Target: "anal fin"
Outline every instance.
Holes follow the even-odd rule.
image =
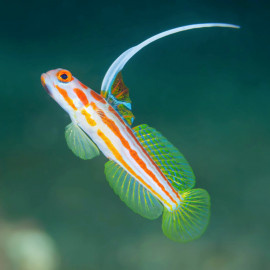
[[[135,212],[146,218],[151,219],[156,219],[161,215],[163,210],[163,206],[152,194],[130,175],[119,165],[113,161],[110,161],[105,164],[105,174],[108,181],[110,185],[123,202]]]

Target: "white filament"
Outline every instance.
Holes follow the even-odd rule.
[[[122,70],[125,65],[132,57],[133,56],[144,47],[153,42],[166,36],[180,32],[193,29],[212,27],[221,27],[236,28],[240,28],[239,26],[231,24],[219,23],[205,23],[201,24],[194,24],[180,27],[165,31],[149,38],[144,41],[136,46],[130,48],[123,53],[115,60],[106,73],[102,83],[101,90],[106,91],[108,91],[113,83],[114,80],[117,74]]]

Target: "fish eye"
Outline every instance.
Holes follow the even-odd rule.
[[[62,82],[66,83],[71,81],[73,80],[73,76],[72,76],[71,72],[70,72],[66,70],[60,70],[56,75],[59,81]]]
[[[59,76],[64,80],[66,80],[68,77],[69,76],[65,73]]]

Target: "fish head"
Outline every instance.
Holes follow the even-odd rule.
[[[84,98],[86,100],[89,93],[90,89],[73,76],[70,71],[63,69],[59,68],[57,69],[51,70],[41,75],[41,82],[43,86],[46,91],[63,109],[69,113],[73,112],[81,108],[85,105],[83,102]]]

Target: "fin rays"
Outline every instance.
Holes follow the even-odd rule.
[[[105,174],[108,181],[110,185],[123,202],[135,212],[146,218],[151,219],[156,219],[162,214],[163,208],[162,204],[145,188],[139,183],[131,176],[119,165],[112,161],[110,161],[105,164]]]
[[[99,155],[100,153],[97,147],[92,141],[84,132],[79,126],[72,122],[66,127],[65,131],[65,135],[66,141],[68,146],[76,156],[84,160],[91,159]]]
[[[153,128],[149,127],[149,126],[145,124],[133,128],[134,133],[137,138],[148,153],[166,177],[176,189],[181,191],[192,188],[195,183],[195,177],[191,168],[188,163],[184,157],[169,141]]]
[[[164,234],[169,238],[175,241],[183,242],[187,242],[195,239],[201,236],[207,227],[210,215],[210,198],[206,190],[200,189],[192,189],[180,194],[182,195],[183,201],[177,209],[171,212],[164,208],[162,227]]]

